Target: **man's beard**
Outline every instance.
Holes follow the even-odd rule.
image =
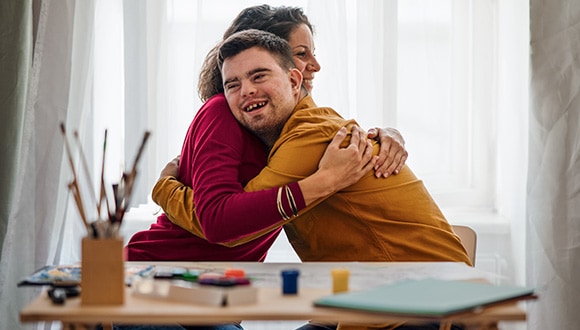
[[[259,127],[248,127],[249,130],[263,141],[264,145],[265,144],[270,150],[278,138],[279,138],[285,123],[280,123],[273,126],[271,125]]]

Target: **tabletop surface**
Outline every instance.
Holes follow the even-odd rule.
[[[180,267],[190,270],[211,271],[222,271],[229,268],[240,268],[245,270],[248,277],[252,278],[252,285],[257,287],[257,302],[238,306],[206,306],[198,304],[179,302],[134,294],[130,288],[126,288],[124,304],[109,306],[83,306],[79,298],[67,299],[64,305],[53,305],[45,291],[20,312],[21,322],[51,321],[58,320],[66,322],[102,322],[164,324],[177,322],[184,324],[202,324],[246,320],[315,320],[323,322],[360,322],[379,323],[403,321],[422,322],[434,318],[415,317],[356,311],[332,308],[314,307],[312,302],[316,299],[332,293],[332,279],[330,275],[331,270],[337,268],[346,268],[350,271],[349,284],[349,291],[370,289],[376,286],[403,280],[433,278],[448,280],[470,280],[494,282],[494,274],[483,272],[462,263],[432,262],[398,263],[365,263],[361,262],[319,263],[260,263],[226,262],[163,262],[154,265],[165,268]],[[525,320],[526,313],[514,303],[505,303],[472,312],[457,314],[435,320],[450,320],[468,323],[475,322],[484,322]],[[283,295],[282,288],[281,270],[296,269],[300,271],[297,295]],[[126,266],[138,266],[144,263],[126,263]]]

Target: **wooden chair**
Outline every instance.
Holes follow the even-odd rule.
[[[475,265],[475,261],[477,241],[477,235],[475,231],[470,227],[463,225],[453,225],[452,227],[454,231],[460,238],[463,245],[466,250],[469,257],[473,265]]]

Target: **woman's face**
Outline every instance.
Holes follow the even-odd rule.
[[[314,46],[313,37],[311,32],[307,25],[302,24],[291,33],[288,41],[293,51],[295,66],[302,72],[303,78],[303,86],[310,92],[313,87],[313,81],[315,73],[319,71],[321,68],[314,54]]]

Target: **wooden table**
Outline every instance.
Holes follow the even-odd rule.
[[[330,270],[336,268],[348,268],[351,273],[349,285],[351,290],[363,289],[404,279],[419,279],[429,277],[454,280],[482,280],[490,281],[490,275],[459,263],[311,263],[289,264],[267,263],[156,263],[164,267],[181,267],[204,270],[211,269],[219,271],[228,268],[243,268],[253,280],[253,285],[258,286],[258,303],[247,305],[218,307],[156,299],[132,294],[131,289],[127,288],[124,305],[114,306],[81,306],[79,298],[68,299],[64,305],[53,305],[45,291],[20,312],[21,322],[62,321],[64,325],[77,324],[115,323],[138,324],[211,324],[247,320],[314,320],[322,322],[377,323],[398,322],[403,321],[421,323],[435,320],[444,324],[451,322],[459,322],[467,324],[494,325],[500,321],[522,321],[526,319],[526,313],[514,303],[505,304],[443,318],[411,317],[328,308],[314,307],[312,302],[317,298],[331,293],[331,284]],[[289,268],[300,269],[299,291],[298,295],[282,295],[280,271]]]

